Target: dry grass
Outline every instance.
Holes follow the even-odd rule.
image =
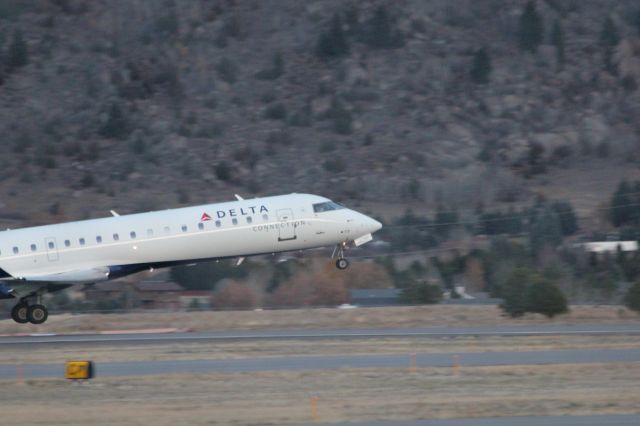
[[[621,180],[633,181],[640,178],[640,169],[621,167],[613,162],[600,159],[576,162],[572,168],[563,167],[550,170],[546,173],[533,179],[530,188],[534,193],[543,194],[550,199],[559,199],[571,201],[578,214],[582,216],[590,215],[609,201],[609,194],[613,194]]]
[[[479,367],[464,367],[458,376],[446,368],[419,369],[413,374],[404,369],[354,369],[318,371],[156,376],[152,377],[117,379],[97,379],[86,386],[74,386],[61,380],[45,380],[29,381],[25,386],[0,381],[3,404],[12,408],[10,416],[3,416],[3,425],[65,424],[70,425],[264,425],[312,422],[311,397],[318,397],[318,419],[323,422],[526,415],[572,415],[637,413],[640,406],[640,365],[636,363],[619,364]]]
[[[570,313],[550,319],[534,314],[516,320],[503,317],[499,308],[495,306],[432,305],[412,307],[388,307],[344,310],[336,309],[306,309],[251,311],[162,312],[119,314],[52,315],[46,323],[41,325],[17,324],[9,319],[0,321],[0,334],[17,333],[59,333],[92,332],[107,330],[125,330],[155,328],[174,328],[198,331],[231,330],[260,330],[271,329],[376,328],[448,326],[487,325],[564,324],[596,323],[601,324],[624,323],[637,323],[640,319],[639,315],[621,306],[574,306]]]

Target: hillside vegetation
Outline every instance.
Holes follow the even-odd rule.
[[[70,0],[32,1],[5,0],[0,3],[0,46],[3,64],[0,79],[0,130],[2,134],[1,211],[4,218],[43,223],[62,217],[94,217],[115,206],[125,211],[139,211],[205,201],[229,199],[234,192],[256,195],[293,191],[316,192],[351,203],[373,201],[396,205],[423,203],[430,211],[440,206],[470,208],[494,203],[527,202],[546,185],[539,177],[602,158],[599,168],[636,171],[639,158],[640,7],[633,1],[362,1],[104,1]],[[601,188],[603,202],[616,185],[617,179]],[[568,184],[583,180],[565,177]]]
[[[435,284],[454,295],[458,284],[501,298],[515,292],[510,314],[545,311],[533,305],[541,282],[564,303],[557,286],[573,301],[622,300],[622,293],[640,277],[639,255],[620,252],[600,259],[575,249],[573,243],[590,239],[640,239],[640,90],[640,5],[635,1],[520,0],[394,1],[204,1],[152,0],[118,1],[61,0],[41,1],[4,0],[0,2],[0,150],[0,221],[9,227],[105,215],[110,208],[125,213],[231,199],[235,192],[247,197],[296,191],[322,194],[382,218],[386,225],[378,236],[389,245],[360,255],[380,258],[351,277],[368,274],[378,287],[396,286],[404,290],[404,298],[433,296]],[[370,286],[350,278],[337,279],[314,262],[293,262],[291,267],[273,265],[253,284],[247,273],[219,289],[213,304],[250,307],[258,305],[334,304],[348,300],[348,288]],[[221,272],[206,264],[191,274],[177,268],[172,276],[188,288],[213,289]],[[532,300],[518,299],[523,284]]]

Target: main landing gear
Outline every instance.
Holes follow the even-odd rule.
[[[349,265],[349,261],[344,257],[344,251],[346,247],[346,242],[341,242],[343,243],[338,244],[332,255],[332,259],[335,255],[337,250],[338,258],[336,261],[336,267],[341,270],[342,270],[346,269]]]
[[[38,303],[29,305],[25,300],[22,300],[14,306],[11,312],[11,316],[14,321],[21,324],[25,323],[40,324],[45,322],[48,317],[48,311],[46,307]]]

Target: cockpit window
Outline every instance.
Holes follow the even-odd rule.
[[[335,210],[344,209],[345,207],[338,203],[331,201],[327,201],[329,202],[325,202],[313,204],[313,208],[315,213],[317,213]]]

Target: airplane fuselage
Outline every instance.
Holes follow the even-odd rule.
[[[85,283],[113,279],[144,270],[212,259],[239,257],[304,249],[349,243],[369,236],[381,227],[380,223],[360,213],[343,207],[323,197],[306,194],[291,194],[279,196],[250,199],[191,207],[42,226],[0,232],[0,277],[5,295],[22,299],[34,294],[46,285]]]

